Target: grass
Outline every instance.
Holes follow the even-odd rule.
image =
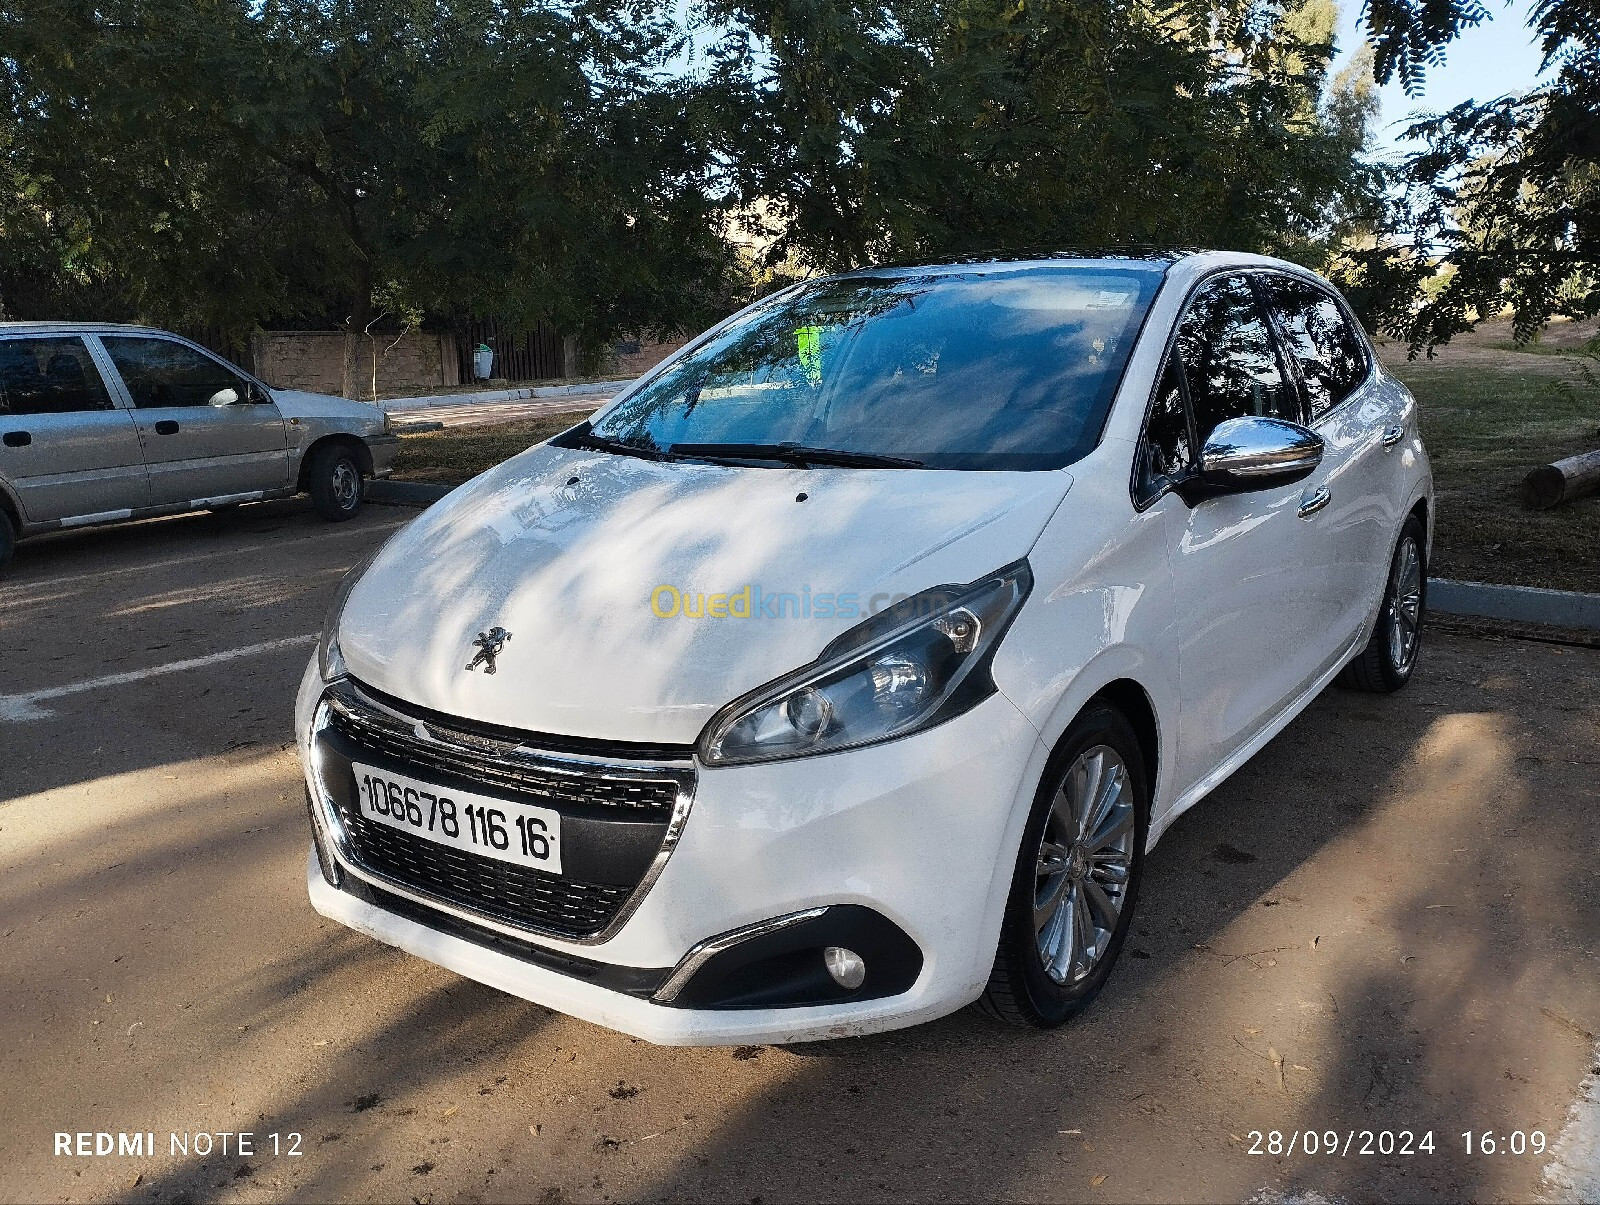
[[[456,485],[576,424],[587,416],[587,410],[519,420],[501,425],[471,427],[401,436],[401,447],[394,463],[394,479]]]
[[[1422,434],[1435,472],[1436,526],[1431,576],[1600,593],[1600,496],[1593,496],[1546,511],[1528,511],[1521,506],[1517,492],[1522,478],[1534,466],[1600,447],[1600,388],[1586,378],[1577,360],[1541,351],[1508,350],[1488,344],[1440,356],[1439,360],[1390,363],[1390,368],[1418,398]]]
[[[1403,349],[1385,349],[1390,368],[1418,396],[1422,430],[1433,464],[1437,490],[1433,575],[1450,578],[1600,592],[1600,495],[1538,513],[1524,510],[1517,489],[1526,471],[1539,464],[1600,447],[1600,386],[1585,376],[1581,361],[1534,344],[1538,351],[1509,348],[1487,336],[1463,337],[1433,360],[1405,361]],[[394,476],[402,479],[455,485],[580,421],[583,411],[504,424],[403,436]]]

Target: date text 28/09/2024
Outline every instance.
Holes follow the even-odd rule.
[[[1247,1154],[1279,1156],[1398,1156],[1431,1155],[1439,1153],[1439,1143],[1433,1130],[1329,1130],[1249,1131]],[[1540,1130],[1462,1131],[1457,1137],[1467,1155],[1543,1155],[1547,1149],[1546,1135]]]

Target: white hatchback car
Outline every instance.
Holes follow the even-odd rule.
[[[1275,259],[1212,253],[1141,258],[1052,258],[859,271],[786,289],[715,327],[582,425],[489,471],[414,521],[342,586],[296,709],[314,836],[307,882],[319,913],[510,993],[660,1043],[790,1042],[884,1030],[937,1017],[978,999],[1007,1020],[1055,1026],[1088,1002],[1105,982],[1130,926],[1147,850],[1171,823],[1264,745],[1337,676],[1367,691],[1401,688],[1418,657],[1432,480],[1411,395],[1382,368],[1341,298],[1319,276]]]

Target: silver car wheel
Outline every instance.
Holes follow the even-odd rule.
[[[1401,674],[1409,673],[1418,650],[1422,605],[1422,575],[1420,551],[1412,536],[1405,536],[1397,549],[1391,574],[1390,589],[1391,602],[1388,617],[1388,650],[1391,666]]]
[[[1134,859],[1135,803],[1127,768],[1114,749],[1102,744],[1083,751],[1067,770],[1056,791],[1036,855],[1034,919],[1038,952],[1047,975],[1057,984],[1074,985],[1086,979],[1107,954],[1126,896]]]
[[[359,497],[360,487],[360,476],[354,465],[347,460],[341,459],[334,466],[332,474],[332,491],[337,504],[343,509],[349,509],[354,506]]]

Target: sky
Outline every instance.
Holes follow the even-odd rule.
[[[1503,4],[1488,0],[1493,18],[1465,32],[1448,47],[1446,64],[1429,69],[1422,94],[1409,98],[1396,80],[1379,90],[1382,109],[1374,130],[1376,147],[1381,153],[1415,148],[1399,138],[1410,113],[1444,111],[1467,99],[1482,101],[1530,87],[1538,77],[1541,55],[1526,21],[1530,5],[1524,0]],[[1337,67],[1342,67],[1363,39],[1361,0],[1342,0],[1342,16]]]

